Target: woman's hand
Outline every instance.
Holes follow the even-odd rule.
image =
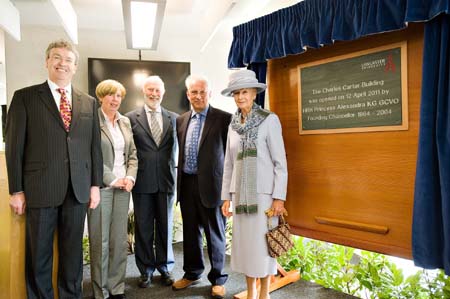
[[[229,211],[230,207],[230,200],[224,200],[221,208],[222,212],[222,214],[226,217],[230,217],[232,216],[232,212]]]
[[[125,187],[125,181],[124,181],[125,179],[123,178],[121,178],[117,180],[112,186],[112,187],[120,189],[124,189]]]
[[[266,214],[270,217],[276,216],[277,217],[281,215],[287,215],[287,212],[285,208],[284,207],[284,201],[279,199],[273,199],[272,205],[270,209],[267,212],[266,210]]]
[[[132,188],[134,187],[134,183],[133,180],[132,180],[128,178],[124,178],[124,182],[125,184],[124,188],[127,192],[131,192]]]

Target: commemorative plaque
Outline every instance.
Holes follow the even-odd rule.
[[[298,66],[299,76],[299,104],[300,134],[312,134],[400,130],[408,130],[408,118],[406,64],[406,42],[335,57]]]

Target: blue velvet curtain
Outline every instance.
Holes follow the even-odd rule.
[[[412,238],[413,236],[413,255],[416,265],[426,268],[444,268],[447,275],[450,275],[450,104],[450,77],[449,73],[450,67],[450,46],[449,42],[450,30],[450,15],[441,15],[428,22],[425,27],[425,34],[420,124],[419,148],[416,175],[416,181]]]
[[[247,68],[254,71],[259,82],[262,83],[266,83],[267,63],[251,63]],[[265,96],[265,91],[258,94],[256,100],[255,98],[255,102],[259,105],[264,108]]]
[[[367,35],[405,28],[407,22],[426,22],[425,26],[420,134],[414,205],[413,234],[413,256],[416,264],[426,268],[442,268],[450,276],[450,104],[449,46],[450,26],[450,0],[306,0],[297,4],[233,28],[234,37],[229,54],[228,67],[235,68],[247,66],[255,71],[262,81],[260,68],[266,69],[266,60],[301,53],[308,47],[315,48],[332,43],[336,40],[353,40]]]
[[[306,47],[317,48],[323,45],[332,44],[334,40],[353,40],[366,35],[405,28],[405,18],[406,0],[401,0],[307,0],[233,28],[234,37],[229,54],[228,67],[233,68],[243,67],[253,63],[264,63],[269,59],[283,57],[292,54],[302,53]]]

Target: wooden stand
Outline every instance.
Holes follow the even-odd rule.
[[[271,278],[270,287],[270,292],[274,291],[282,287],[299,280],[300,279],[300,275],[299,271],[295,270],[294,270],[287,272],[277,263],[277,269],[278,273],[276,276],[272,276]],[[244,291],[237,294],[232,298],[236,299],[247,299],[247,291]],[[259,278],[257,281],[257,287],[259,293],[260,283]]]
[[[9,205],[9,197],[5,154],[0,148],[0,241],[0,263],[2,266],[0,273],[0,297],[3,298],[26,299],[25,271],[25,215],[18,216],[11,212]],[[58,298],[57,281],[58,253],[56,232],[55,232],[53,267],[53,285],[55,292],[55,299]]]

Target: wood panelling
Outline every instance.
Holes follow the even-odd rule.
[[[0,262],[2,265],[2,269],[0,272],[0,290],[1,298],[18,298],[16,299],[26,298],[25,285],[25,217],[14,215],[9,206],[9,199],[8,184],[6,166],[5,153],[0,150],[0,240]]]
[[[408,28],[404,30],[374,35],[350,42],[337,42],[333,45],[317,49],[308,49],[305,53],[280,59],[270,60],[268,66],[268,79],[271,108],[281,119],[287,155],[289,175],[287,208],[289,212],[288,220],[294,233],[308,237],[398,256],[411,258],[411,233],[413,200],[418,138],[423,46],[423,24],[409,24]],[[349,53],[403,41],[407,41],[409,130],[403,131],[349,133],[312,135],[299,135],[298,102],[298,65]]]
[[[9,201],[10,197],[8,189],[8,183],[5,154],[4,152],[0,151],[0,263],[2,266],[0,273],[0,298],[26,299],[25,270],[25,215],[18,216],[14,214],[9,206]],[[55,299],[58,299],[57,280],[58,254],[57,241],[55,232],[53,268],[53,285],[55,292]]]

